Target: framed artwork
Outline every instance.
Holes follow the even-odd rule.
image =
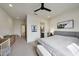
[[[33,32],[37,32],[37,26],[36,25],[32,25],[31,28],[32,33]]]
[[[65,21],[59,22],[57,24],[57,28],[60,29],[70,29],[74,28],[74,20],[69,20]]]

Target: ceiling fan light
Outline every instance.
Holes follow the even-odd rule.
[[[11,4],[9,4],[9,7],[13,7],[13,5]]]

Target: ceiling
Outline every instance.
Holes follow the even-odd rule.
[[[24,19],[26,15],[31,14],[32,15],[39,14],[35,16],[37,16],[41,17],[45,19],[50,19],[48,18],[54,17],[67,10],[69,10],[73,8],[74,10],[74,8],[78,8],[79,6],[79,4],[77,3],[45,3],[45,7],[50,9],[53,11],[49,12],[44,10],[41,11],[41,10],[35,13],[34,14],[34,10],[38,9],[39,7],[40,9],[41,4],[39,3],[12,3],[13,7],[9,7],[9,3],[2,3],[1,2],[0,7],[6,11],[11,17],[15,19],[19,19],[23,20]]]

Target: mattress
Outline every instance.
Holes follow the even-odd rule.
[[[43,38],[38,40],[38,42],[44,46],[45,48],[49,50],[49,51],[52,55],[61,56],[73,56],[74,54],[67,48],[70,44],[74,43],[78,45],[79,47],[79,39],[74,37],[70,37],[58,35],[54,35],[54,36],[47,38]]]

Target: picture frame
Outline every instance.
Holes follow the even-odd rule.
[[[58,22],[57,25],[57,29],[70,29],[74,28],[74,20],[68,20],[66,21]]]
[[[32,25],[31,28],[32,33],[33,32],[37,32],[37,26],[36,25]]]

